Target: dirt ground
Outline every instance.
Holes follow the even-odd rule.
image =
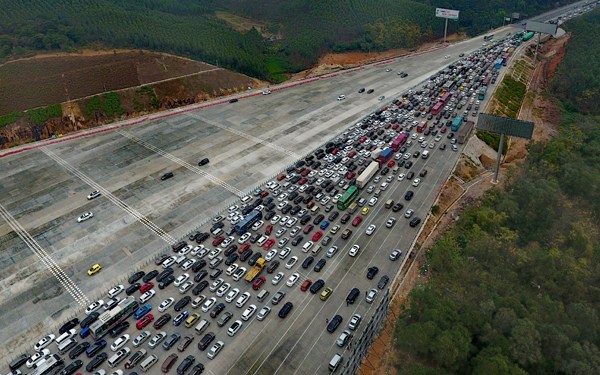
[[[474,136],[469,142],[449,181],[443,188],[437,202],[439,213],[431,217],[418,240],[413,251],[413,261],[406,264],[402,272],[403,275],[390,305],[390,314],[380,334],[375,340],[361,366],[359,372],[362,375],[398,374],[395,364],[412,360],[408,354],[394,348],[394,338],[395,320],[400,314],[402,307],[409,303],[409,294],[412,289],[427,282],[428,274],[422,275],[420,271],[426,260],[426,252],[460,217],[460,213],[468,206],[474,204],[488,190],[494,187],[502,189],[506,173],[512,168],[518,167],[519,162],[523,161],[527,155],[526,148],[528,141],[515,138],[511,138],[509,149],[501,166],[498,185],[492,183],[492,171],[484,168],[475,155],[484,155],[479,158],[489,158],[489,154],[496,154]],[[563,58],[565,45],[569,40],[569,35],[558,40],[551,39],[541,48],[543,58],[537,65],[530,82],[527,95],[519,115],[519,119],[533,121],[535,125],[533,137],[533,141],[546,141],[556,134],[560,120],[560,112],[553,100],[543,93],[549,78]]]

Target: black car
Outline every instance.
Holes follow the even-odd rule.
[[[261,234],[259,233],[255,233],[255,234],[251,236],[248,240],[249,242],[254,244],[255,243],[256,243],[261,236]]]
[[[69,357],[70,359],[74,359],[80,355],[84,352],[89,348],[91,344],[88,342],[82,342],[73,348],[69,353]]]
[[[74,373],[80,368],[83,366],[83,362],[80,360],[76,360],[70,364],[63,369],[59,374],[62,375],[70,375]]]
[[[161,281],[158,286],[160,288],[158,289],[163,289],[175,281],[175,276],[171,274]]]
[[[204,351],[210,344],[215,338],[215,334],[212,332],[207,332],[203,337],[198,343],[198,349],[202,351]]]
[[[192,355],[190,355],[184,359],[178,366],[176,371],[178,375],[182,375],[193,365],[195,361],[195,357]]]
[[[168,254],[163,254],[159,256],[155,259],[155,265],[159,265],[163,263],[164,261],[170,257],[170,255]]]
[[[313,262],[315,257],[309,256],[303,261],[302,266],[302,268],[307,269]]]
[[[220,268],[216,268],[211,272],[209,277],[211,280],[215,280],[222,274],[223,270]]]
[[[359,296],[360,294],[360,290],[357,288],[353,288],[349,293],[346,299],[347,304],[354,304],[354,303]]]
[[[421,219],[417,217],[416,217],[412,219],[409,224],[411,227],[415,227],[419,225],[421,221]]]
[[[138,283],[133,284],[129,286],[126,290],[126,294],[129,296],[133,294],[140,289],[141,285],[142,284],[138,282]]]
[[[202,166],[207,164],[209,163],[209,159],[207,158],[205,158],[203,159],[198,162],[198,166]]]
[[[256,252],[248,259],[248,263],[250,266],[254,266],[255,265],[257,260],[262,257],[262,254],[260,252]]]
[[[100,314],[99,312],[93,312],[81,321],[80,326],[82,329],[87,327],[89,326],[97,320]]]
[[[238,247],[237,245],[233,244],[229,246],[228,247],[224,252],[224,256],[228,257],[232,254],[237,251]]]
[[[206,280],[204,280],[202,281],[192,289],[192,294],[196,296],[200,294],[205,288],[209,286],[209,282]]]
[[[165,180],[172,178],[175,175],[171,172],[168,172],[163,175],[162,175],[160,179],[164,181]]]
[[[295,246],[296,246],[303,240],[303,236],[302,235],[298,235],[297,238],[296,236],[292,242],[292,245]]]
[[[91,357],[95,355],[99,352],[106,347],[107,343],[105,339],[100,339],[90,346],[86,352],[87,356]]]
[[[128,278],[128,282],[131,284],[135,283],[136,282],[142,278],[145,274],[145,272],[144,271],[140,271],[135,273]]]
[[[156,329],[160,329],[171,320],[171,315],[167,313],[161,316],[153,323],[153,327]]]
[[[409,190],[410,191],[407,191],[404,197],[405,200],[410,201],[414,195],[414,192]]]
[[[239,255],[239,260],[242,262],[246,261],[253,253],[253,251],[251,248],[247,248],[246,250]]]
[[[327,330],[329,333],[333,333],[339,326],[342,322],[343,320],[342,316],[338,315],[335,315],[332,320],[331,320],[327,326]]]
[[[30,356],[26,354],[21,354],[12,361],[10,362],[9,366],[10,370],[14,372],[16,370],[19,368],[29,360]]]
[[[175,304],[174,310],[178,312],[180,311],[191,302],[192,298],[190,296],[186,296],[181,299]]]
[[[194,366],[189,375],[199,375],[203,373],[205,368],[203,364],[202,363],[198,363],[198,364]]]
[[[277,269],[280,264],[280,262],[276,260],[272,260],[267,267],[267,271],[268,273],[272,273]]]
[[[313,283],[309,289],[312,294],[316,294],[324,285],[325,284],[324,280],[320,279],[319,279]]]
[[[264,219],[266,220],[270,220],[275,214],[275,212],[273,210],[269,209],[269,211],[264,215]],[[194,367],[195,369],[198,365]],[[273,203],[272,205],[274,205]]]
[[[380,173],[382,175],[387,175],[385,174],[389,173],[389,169],[388,167],[384,167],[384,169],[383,167]]]
[[[225,309],[225,305],[224,303],[220,303],[216,305],[210,313],[211,318],[215,318]]]
[[[198,273],[201,269],[205,267],[207,263],[204,259],[201,259],[197,261],[191,266],[192,271]]]
[[[412,179],[414,176],[414,172],[410,171],[412,172],[410,172],[406,175],[406,179],[408,180],[412,180]]]
[[[99,367],[108,358],[108,354],[104,352],[102,353],[101,353],[97,356],[91,361],[90,361],[86,367],[87,372],[92,372]]]
[[[290,214],[292,215],[296,215],[301,209],[301,207],[297,205],[291,208],[293,209],[290,210]]]
[[[230,103],[234,103],[238,102],[238,99],[236,98],[232,98],[234,99],[230,99],[229,102]]]
[[[147,283],[156,277],[159,273],[159,271],[157,270],[152,270],[152,271],[145,275],[144,276],[142,279],[145,283]]]
[[[77,326],[79,324],[79,320],[78,318],[74,318],[66,323],[59,329],[59,333],[62,334]]]
[[[301,225],[306,225],[311,219],[312,218],[311,215],[305,214],[300,220]]]
[[[287,317],[287,316],[291,311],[293,307],[293,304],[290,302],[286,302],[279,311],[278,316],[283,319]]]
[[[365,92],[365,88],[360,88],[358,91],[358,93],[361,93]]]
[[[324,217],[324,215],[320,214],[318,215],[317,215],[313,221],[314,226],[315,225],[318,225],[323,221]]]
[[[392,206],[392,210],[393,212],[397,212],[403,208],[404,207],[402,203],[398,202],[396,203]]]
[[[313,269],[316,272],[320,272],[326,264],[326,259],[320,259],[315,265]]]
[[[379,271],[378,267],[373,266],[373,267],[368,268],[367,277],[369,279],[373,279],[378,272]]]
[[[302,195],[299,195],[294,198],[290,198],[293,203],[297,205],[303,202],[304,198]],[[283,210],[282,211],[283,213]]]
[[[166,278],[174,273],[174,269],[169,267],[161,272],[156,278],[156,282],[160,282]]]
[[[389,281],[389,277],[386,275],[385,275],[380,278],[380,279],[377,286],[380,290],[385,288],[387,285]]]
[[[205,277],[208,275],[208,270],[204,269],[202,270],[200,270],[194,277],[194,282],[199,282]]]
[[[412,161],[408,160],[404,165],[404,166],[406,169],[410,169],[412,167],[413,163]]]
[[[333,221],[339,216],[339,212],[337,211],[335,211],[331,213],[328,218],[328,221],[332,222]]]
[[[349,213],[345,213],[342,217],[341,219],[341,223],[344,224],[345,224],[351,219],[351,215]]]
[[[199,244],[203,242],[204,241],[209,238],[210,234],[205,232],[196,237],[196,243]]]
[[[195,232],[189,235],[188,240],[193,241],[195,241],[197,237],[202,233],[198,231]]]
[[[130,324],[128,321],[124,321],[117,325],[109,331],[109,333],[112,338],[116,338],[118,336],[122,333],[129,328]]]
[[[235,262],[237,259],[238,261],[239,256],[236,251],[235,253],[230,254],[227,258],[225,262],[225,265],[229,266]]]

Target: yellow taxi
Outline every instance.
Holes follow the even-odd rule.
[[[364,215],[367,215],[369,211],[369,208],[367,207],[363,207],[361,212],[363,216]]]
[[[333,288],[329,287],[327,288],[321,292],[320,297],[320,298],[322,301],[326,301],[333,292]]]
[[[98,264],[94,264],[87,272],[89,276],[91,276],[95,274],[101,270],[102,268],[103,267]]]

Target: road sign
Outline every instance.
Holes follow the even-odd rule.
[[[436,8],[436,17],[451,19],[455,20],[459,18],[459,11],[457,10],[453,10],[441,8]]]
[[[520,17],[520,13],[512,13],[512,18],[515,19],[519,19]]]
[[[558,25],[554,24],[538,22],[534,21],[528,21],[526,25],[526,30],[529,31],[538,32],[546,34],[555,35],[558,27]]]

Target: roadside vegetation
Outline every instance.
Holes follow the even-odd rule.
[[[395,332],[397,345],[402,351],[395,364],[400,373],[409,374],[596,374],[600,365],[600,286],[600,187],[600,117],[587,114],[587,103],[576,100],[587,90],[598,90],[600,85],[582,84],[564,74],[554,76],[553,95],[559,88],[563,99],[561,124],[557,136],[547,142],[530,144],[528,157],[520,169],[511,174],[504,190],[492,190],[476,205],[464,211],[455,225],[429,251],[426,267],[429,278],[425,285],[410,292],[410,303],[401,314]],[[590,51],[600,51],[600,37],[569,46],[559,72],[571,71],[570,62],[590,61]],[[590,28],[579,29],[570,25],[576,32],[571,40],[575,41]]]
[[[26,111],[18,112],[14,112],[6,115],[0,116],[0,128],[16,122],[20,119],[23,119],[34,125],[39,125],[43,124],[47,121],[52,118],[58,118],[62,117],[62,110],[60,104],[57,104],[48,106],[37,108]]]

